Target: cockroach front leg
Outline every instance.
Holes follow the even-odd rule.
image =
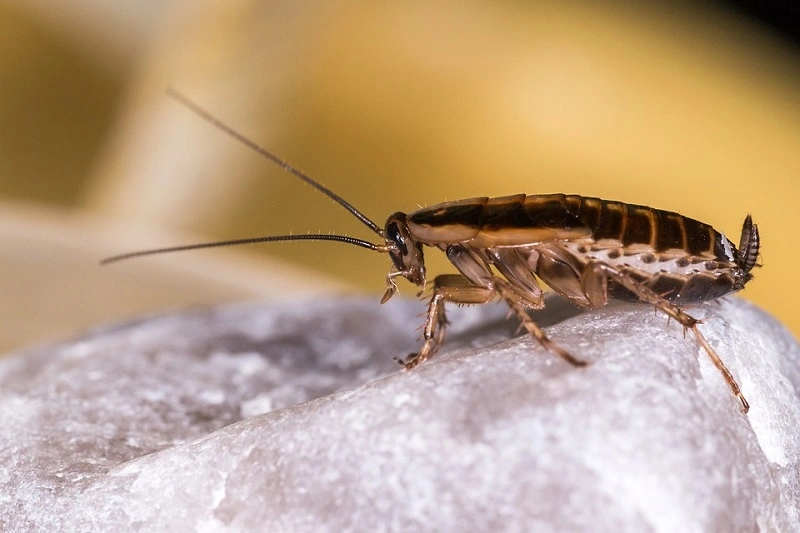
[[[738,398],[745,414],[749,411],[749,404],[743,395],[739,386],[735,379],[713,348],[709,344],[697,327],[700,321],[691,316],[678,307],[661,297],[651,289],[628,274],[604,263],[592,262],[587,265],[582,280],[587,284],[600,282],[605,286],[605,280],[611,280],[631,291],[641,300],[649,303],[680,323],[686,329],[692,331],[697,341],[709,356],[716,367],[723,376],[734,396]]]
[[[490,302],[495,294],[493,290],[472,284],[463,275],[450,274],[437,276],[434,281],[433,294],[429,304],[423,329],[423,345],[419,352],[410,354],[404,361],[397,359],[407,370],[411,370],[432,356],[444,342],[444,335],[447,322],[444,306],[445,302],[450,302],[460,304],[482,304]]]

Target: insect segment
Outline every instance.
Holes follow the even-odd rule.
[[[760,243],[758,229],[749,215],[745,218],[738,250],[724,235],[708,225],[676,213],[636,205],[566,194],[518,195],[495,198],[482,197],[439,204],[408,213],[394,212],[381,228],[339,196],[257,144],[232,129],[183,96],[171,90],[170,95],[219,128],[333,199],[383,239],[381,245],[345,236],[325,234],[271,236],[196,244],[128,253],[106,259],[102,263],[167,252],[240,244],[297,240],[328,240],[348,243],[390,255],[392,267],[386,278],[383,304],[397,292],[396,277],[402,277],[421,288],[427,285],[423,246],[439,248],[460,273],[435,276],[423,330],[423,347],[401,362],[408,371],[434,355],[443,342],[447,322],[444,303],[483,304],[499,298],[505,302],[535,340],[576,367],[587,364],[553,342],[526,312],[544,307],[544,295],[537,278],[575,305],[590,309],[605,306],[610,299],[649,303],[690,330],[722,375],[746,414],[750,407],[733,376],[699,330],[698,321],[678,306],[712,300],[742,289],[752,278],[751,270],[757,265]]]

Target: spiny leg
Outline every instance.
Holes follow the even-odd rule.
[[[707,353],[718,370],[722,374],[734,396],[738,398],[742,405],[744,413],[749,412],[749,404],[742,393],[736,380],[717,354],[697,328],[699,321],[686,313],[631,276],[604,263],[595,262],[587,265],[587,269],[591,269],[591,273],[585,271],[585,274],[603,276],[610,279],[634,293],[638,298],[654,306],[683,325],[685,329],[691,330],[700,345]]]
[[[494,296],[494,290],[472,284],[463,276],[455,274],[437,276],[434,281],[433,294],[429,304],[423,329],[423,345],[419,352],[411,354],[404,361],[397,359],[407,370],[411,370],[435,354],[444,341],[445,327],[447,323],[444,305],[446,301],[461,304],[483,304],[489,302]]]
[[[507,281],[500,278],[495,277],[493,281],[495,288],[510,308],[517,316],[520,321],[522,327],[528,331],[540,345],[549,351],[557,354],[574,366],[585,366],[589,363],[576,358],[550,339],[528,314],[526,306],[523,302],[532,303],[518,295]],[[543,308],[543,302],[536,302],[535,308]]]

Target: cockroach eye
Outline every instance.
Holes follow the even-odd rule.
[[[397,223],[393,222],[388,225],[387,230],[387,238],[396,244],[403,255],[408,255],[408,249],[405,240],[402,235],[399,228]]]

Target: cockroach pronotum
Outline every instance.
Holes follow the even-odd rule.
[[[388,254],[392,262],[381,304],[387,302],[398,290],[394,279],[402,277],[424,290],[426,283],[423,245],[441,249],[460,274],[436,275],[423,327],[421,349],[400,362],[408,371],[434,355],[443,342],[446,323],[444,303],[483,304],[501,298],[540,345],[577,367],[587,364],[553,342],[526,311],[544,308],[544,298],[537,277],[572,304],[589,309],[605,306],[610,299],[651,304],[691,332],[719,370],[746,413],[750,407],[733,376],[696,326],[701,322],[681,309],[681,305],[709,301],[742,289],[753,277],[751,270],[757,265],[760,243],[758,229],[749,215],[745,218],[738,250],[726,237],[711,226],[679,214],[638,205],[565,194],[529,195],[521,194],[495,198],[481,197],[432,205],[407,214],[399,211],[389,216],[383,229],[334,192],[225,124],[182,95],[170,90],[170,94],[204,119],[335,201],[381,238],[382,244],[336,234],[309,234],[270,236],[203,243],[133,252],[106,258],[103,264],[146,255],[231,245],[281,241],[320,240],[341,242]]]

